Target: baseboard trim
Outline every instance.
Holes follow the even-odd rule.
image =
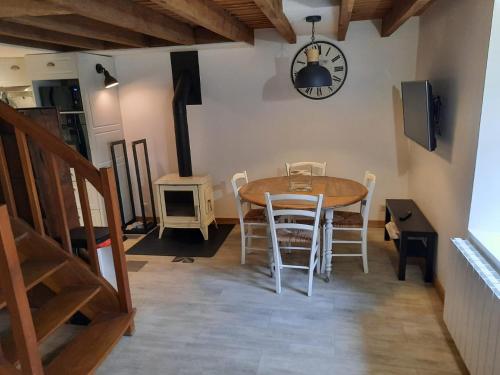
[[[237,218],[229,218],[227,217],[219,218],[220,217],[216,218],[217,223],[224,224],[239,224],[239,219]],[[372,228],[384,228],[385,224],[386,223],[382,220],[370,220],[369,223],[369,227]]]
[[[433,284],[436,290],[439,297],[444,304],[445,296],[445,290],[442,284],[435,274]]]
[[[218,224],[239,224],[239,219],[237,218],[221,218],[217,217],[216,220]]]
[[[385,221],[381,220],[369,220],[369,228],[385,228]]]

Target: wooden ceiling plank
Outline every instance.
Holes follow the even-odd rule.
[[[253,30],[240,21],[223,8],[216,4],[211,0],[150,0],[155,4],[162,8],[174,13],[184,19],[222,36],[230,40],[237,41],[243,41],[253,45],[254,41],[254,35]]]
[[[422,10],[430,4],[434,0],[401,0],[399,1],[395,1],[393,6],[391,10],[385,15],[382,21],[381,37],[387,37],[391,35],[402,25],[411,17],[416,15]]]
[[[110,49],[110,45],[101,41],[51,31],[4,21],[0,21],[0,35],[3,35],[42,42],[52,43],[54,44],[75,47],[80,49],[97,50]]]
[[[340,5],[340,9],[338,29],[337,37],[339,41],[345,41],[347,32],[351,19],[355,0],[342,0]]]
[[[34,3],[33,0],[1,0],[0,11],[0,18],[12,17],[33,16],[41,16],[63,14],[68,14],[68,12],[53,6],[53,5],[41,1]]]
[[[281,0],[254,0],[255,4],[259,7],[264,14],[270,21],[276,29],[288,43],[296,43],[296,35],[289,21],[283,12]]]
[[[4,35],[0,35],[0,43],[17,46],[22,46],[32,48],[47,50],[51,51],[64,52],[66,51],[75,50],[75,48],[69,48],[65,46],[49,43],[18,38]]]
[[[98,21],[106,23],[176,43],[186,45],[195,44],[194,30],[187,25],[172,18],[166,16],[144,6],[136,4],[128,0],[44,0],[47,2],[57,6],[64,10]]]
[[[125,46],[134,47],[148,47],[147,39],[142,34],[133,32],[128,30],[75,15],[67,15],[65,16],[26,17],[11,18],[6,20],[10,22],[26,25],[63,33],[117,43]]]

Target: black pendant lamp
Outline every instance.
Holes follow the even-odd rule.
[[[307,22],[312,23],[312,32],[311,43],[306,52],[307,58],[307,65],[298,72],[294,84],[294,88],[304,88],[315,87],[332,86],[332,80],[329,70],[319,64],[319,50],[317,45],[315,42],[315,23],[321,21],[321,16],[309,16],[305,18]]]
[[[110,73],[100,64],[96,64],[96,69],[97,73],[102,74],[103,72],[104,76],[104,84],[105,88],[110,88],[118,85],[119,83],[116,78],[110,75]]]

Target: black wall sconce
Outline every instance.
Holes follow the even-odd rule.
[[[99,74],[103,73],[105,78],[104,77],[104,82],[105,88],[110,88],[118,85],[119,83],[117,79],[110,75],[108,71],[100,64],[96,64],[96,70]]]

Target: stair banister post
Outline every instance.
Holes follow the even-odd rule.
[[[9,171],[3,143],[3,140],[0,136],[0,183],[3,193],[3,197],[6,202],[8,209],[10,215],[14,217],[18,216],[16,204],[14,195]]]
[[[16,246],[6,206],[2,205],[0,208],[0,281],[2,285],[5,298],[10,315],[11,324],[17,351],[20,361],[23,374],[40,375],[44,374],[31,312],[29,304]]]
[[[110,233],[112,252],[118,291],[118,295],[121,311],[125,313],[133,313],[125,254],[123,243],[123,235],[121,227],[121,220],[115,179],[113,170],[110,168],[101,168],[100,171],[102,186],[102,194],[104,199],[108,224]],[[134,325],[132,322],[127,334],[132,334],[134,329]]]

